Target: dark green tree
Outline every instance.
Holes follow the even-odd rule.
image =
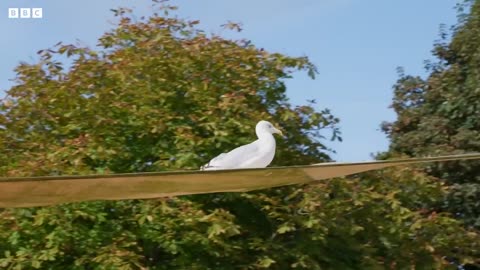
[[[214,155],[253,139],[252,128],[259,119],[270,120],[282,128],[288,137],[279,140],[276,165],[307,164],[329,159],[323,141],[326,134],[338,137],[337,120],[327,110],[317,111],[312,104],[294,107],[287,102],[284,82],[293,70],[304,70],[314,76],[316,68],[305,58],[291,57],[258,49],[248,42],[207,35],[196,27],[198,23],[159,13],[136,21],[128,9],[118,9],[119,26],[99,38],[100,50],[61,44],[39,52],[41,61],[31,64],[23,63],[17,67],[17,84],[8,91],[0,106],[0,173],[4,176],[18,176],[158,171],[180,169],[196,169]],[[478,257],[479,235],[464,229],[458,221],[445,214],[438,214],[423,207],[443,196],[443,186],[416,169],[399,168],[348,179],[336,179],[311,185],[285,187],[240,194],[215,194],[146,200],[74,203],[47,207],[0,210],[0,268],[5,269],[306,269],[381,269],[430,268],[439,269],[451,267],[443,258],[451,255],[465,261]],[[64,56],[70,57],[74,64],[68,70],[58,59]],[[161,2],[163,12],[174,10]]]
[[[435,45],[433,52],[438,60],[426,66],[430,74],[424,79],[418,76],[405,75],[401,71],[400,78],[394,88],[394,98],[392,106],[399,118],[394,122],[385,124],[384,129],[391,139],[390,154],[400,153],[411,156],[418,156],[480,152],[480,1],[466,1],[463,5],[459,23],[453,30],[450,42],[446,32],[442,32],[443,39]],[[469,161],[467,162],[453,162],[428,166],[427,173],[446,181],[450,187],[449,192],[443,203],[442,208],[449,211],[464,221],[467,226],[480,229],[480,161]]]

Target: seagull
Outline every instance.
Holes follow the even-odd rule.
[[[283,135],[281,131],[274,127],[270,122],[262,120],[257,123],[255,130],[258,139],[253,142],[234,149],[226,153],[222,153],[200,168],[200,170],[221,170],[232,169],[255,168],[266,168],[272,161],[275,154],[276,143],[273,134],[276,133]]]

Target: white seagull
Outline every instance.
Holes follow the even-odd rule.
[[[262,120],[258,122],[255,129],[258,139],[252,143],[241,146],[226,153],[222,153],[200,168],[200,170],[223,170],[230,169],[253,168],[266,168],[272,161],[275,154],[276,142],[273,133],[277,133],[283,135],[281,131],[274,127],[270,122]]]

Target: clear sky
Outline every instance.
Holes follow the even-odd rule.
[[[424,60],[433,59],[430,52],[434,42],[439,36],[440,24],[453,25],[456,21],[455,0],[410,0],[396,1],[374,0],[244,0],[240,1],[226,0],[173,0],[172,3],[179,6],[178,14],[189,19],[200,19],[201,27],[208,32],[222,33],[220,25],[228,21],[241,22],[245,30],[233,37],[248,38],[257,46],[273,52],[279,52],[294,56],[307,56],[317,65],[320,75],[313,81],[303,74],[298,74],[287,82],[289,98],[293,104],[302,104],[308,99],[316,99],[320,110],[327,106],[339,118],[344,141],[340,143],[327,144],[338,152],[332,157],[339,161],[355,161],[371,159],[370,153],[386,150],[389,141],[379,129],[380,122],[395,120],[395,114],[388,108],[392,97],[392,86],[397,78],[396,67],[403,66],[407,74],[424,75]],[[147,0],[76,0],[0,0],[0,93],[12,86],[13,68],[21,61],[34,62],[37,58],[36,51],[53,46],[56,42],[74,43],[78,40],[87,45],[94,46],[98,37],[114,26],[110,22],[113,17],[109,9],[121,6],[136,7],[138,17],[148,13],[151,2]],[[8,19],[8,9],[14,7],[43,7],[43,19]]]

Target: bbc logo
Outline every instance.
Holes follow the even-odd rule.
[[[43,9],[41,8],[9,8],[8,11],[8,18],[35,18],[35,19],[44,17],[43,16]]]

